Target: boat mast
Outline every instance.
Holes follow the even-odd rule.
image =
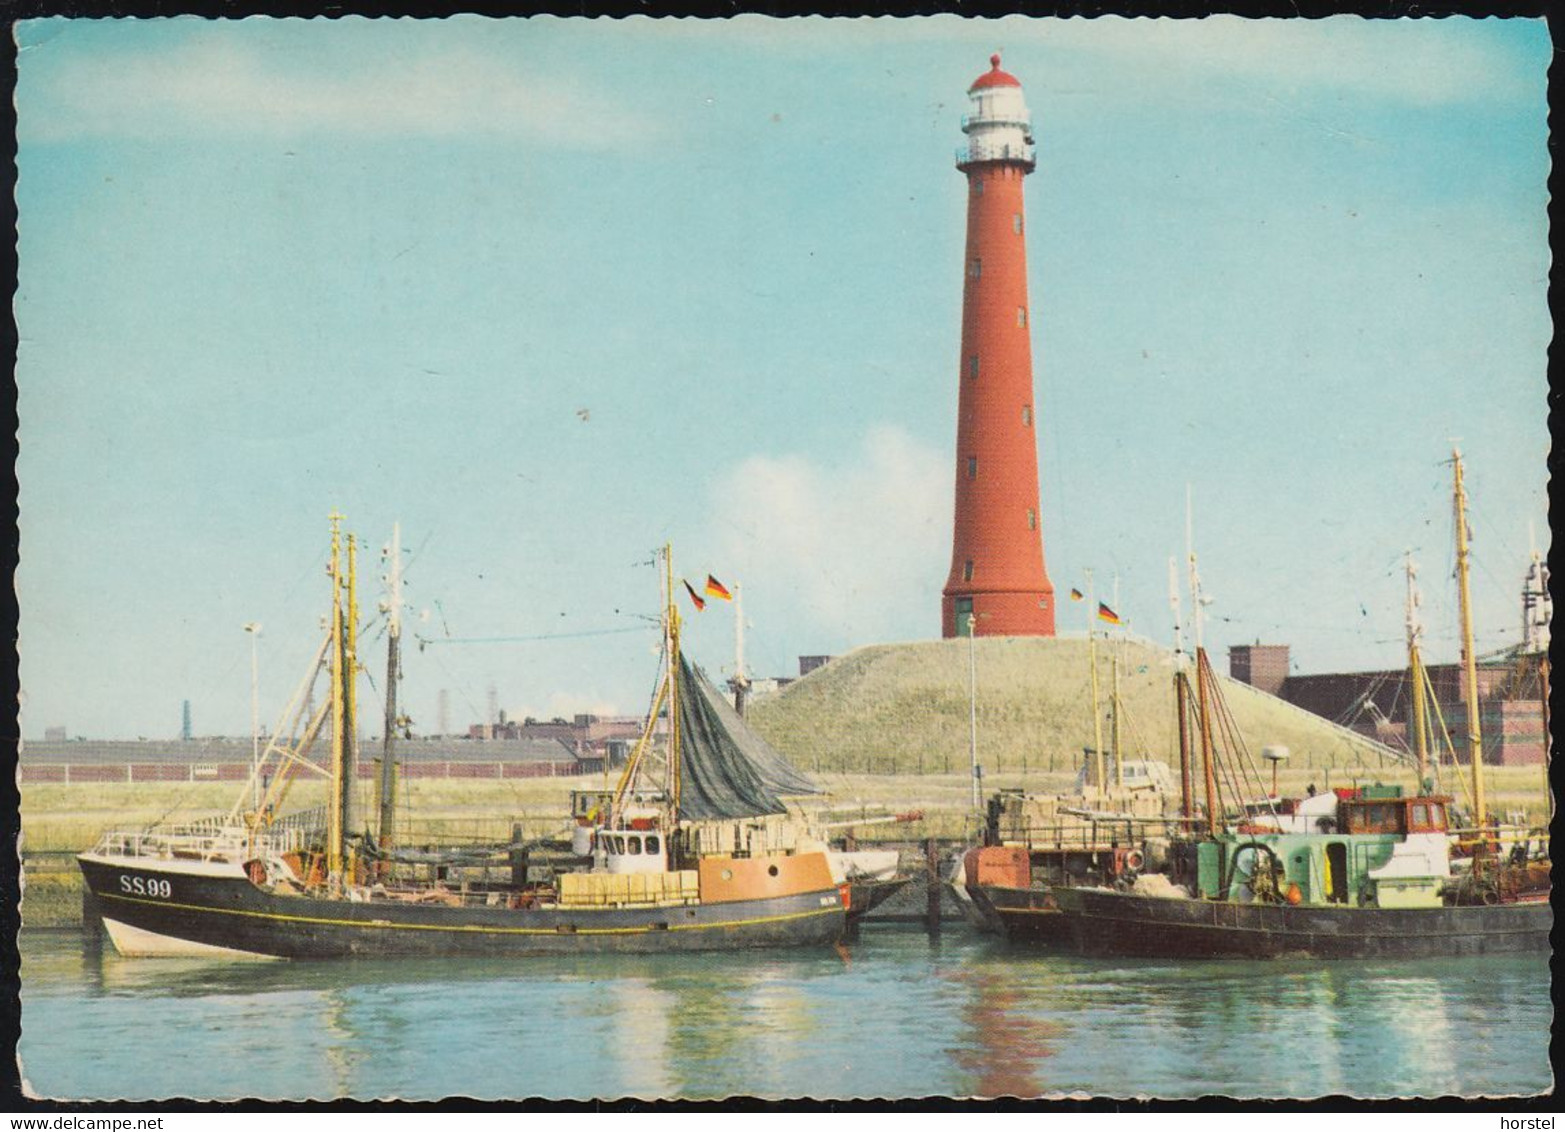
[[[1486,843],[1482,833],[1488,826],[1482,760],[1482,744],[1476,663],[1470,604],[1469,554],[1463,470],[1460,451],[1453,447],[1455,524],[1465,691],[1468,722],[1469,750],[1472,772],[1473,794],[1476,822],[1480,835],[1480,852]]]
[[[392,540],[388,551],[390,560],[387,581],[388,640],[385,709],[378,823],[378,843],[382,853],[389,852],[394,843],[395,787],[395,736],[399,721],[397,702],[400,660],[401,601],[400,523],[394,523]]]
[[[670,546],[666,544],[659,552],[664,568],[660,575],[662,613],[659,620],[663,638],[662,654],[666,663],[660,673],[641,734],[626,762],[613,793],[606,825],[618,827],[627,803],[635,793],[659,794],[664,798],[669,808],[670,822],[677,820],[678,785],[675,746],[678,728],[677,717],[678,614],[676,605]],[[666,704],[668,709],[669,725],[665,757],[659,765],[655,732]],[[651,564],[658,565],[656,555]]]
[[[1417,568],[1410,549],[1406,554],[1406,629],[1411,697],[1414,748],[1417,761],[1418,789],[1422,792],[1429,777],[1429,752],[1427,706],[1425,699],[1425,682],[1419,643],[1423,631],[1417,614],[1420,598],[1416,585]]]
[[[1088,598],[1087,602],[1091,703],[1094,731],[1093,764],[1095,788],[1102,792],[1106,786],[1106,771],[1103,750],[1102,726],[1095,642],[1096,603],[1092,572],[1089,568],[1085,571],[1088,587]]]
[[[1545,827],[1551,822],[1554,804],[1549,774],[1551,762],[1551,740],[1549,698],[1549,683],[1550,671],[1549,654],[1550,638],[1549,629],[1552,611],[1548,582],[1548,569],[1537,549],[1533,523],[1529,521],[1529,549],[1531,562],[1523,589],[1523,650],[1532,654],[1538,677],[1543,739],[1543,758],[1545,801],[1543,812]]]
[[[1116,653],[1112,658],[1112,687],[1111,698],[1113,713],[1111,724],[1111,745],[1115,770],[1115,783],[1117,790],[1124,787],[1122,757],[1120,720],[1122,707],[1120,693],[1120,667],[1119,658]]]
[[[1219,832],[1220,823],[1216,800],[1216,788],[1209,700],[1210,666],[1204,649],[1202,632],[1203,602],[1196,553],[1193,546],[1193,505],[1191,488],[1187,483],[1187,545],[1188,573],[1195,644],[1198,724],[1200,728],[1208,828],[1213,837]]]
[[[1169,557],[1169,590],[1174,619],[1174,686],[1178,736],[1181,783],[1181,817],[1188,819],[1194,813],[1188,726],[1189,698],[1186,657],[1183,652],[1182,619],[1177,578],[1177,566],[1174,556]]]
[[[330,799],[328,810],[327,873],[330,878],[340,874],[343,831],[344,759],[342,722],[344,713],[343,672],[344,667],[341,550],[340,514],[333,512],[330,517],[331,529],[330,574],[332,581],[330,674],[330,697],[332,721]]]
[[[735,624],[735,668],[732,688],[736,713],[743,718],[745,712],[746,696],[749,683],[745,673],[743,629],[744,625],[741,600],[741,587],[736,580],[732,587]]]
[[[1543,734],[1543,761],[1545,794],[1544,819],[1542,824],[1546,830],[1552,823],[1554,808],[1554,799],[1550,774],[1551,760],[1551,736],[1549,703],[1550,663],[1546,652],[1538,660],[1539,688]]]
[[[356,691],[358,667],[357,654],[357,626],[359,614],[356,595],[356,563],[357,537],[350,533],[347,537],[347,568],[346,613],[343,631],[344,643],[342,704],[342,763],[340,847],[339,854],[351,875],[353,867],[350,845],[355,819],[353,803],[353,788],[356,777],[357,754]]]
[[[668,666],[667,681],[667,696],[669,723],[667,757],[668,765],[667,772],[670,815],[670,825],[677,820],[680,794],[679,721],[678,675],[680,662],[679,647],[679,614],[675,597],[671,542],[664,546],[666,607],[665,620],[665,648]]]
[[[1208,660],[1204,649],[1198,645],[1196,655],[1197,695],[1199,722],[1204,773],[1208,831],[1214,836],[1218,835],[1220,824],[1216,796],[1216,785],[1209,705],[1209,687],[1210,673]]]

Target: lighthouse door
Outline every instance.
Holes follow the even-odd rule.
[[[954,603],[954,612],[956,635],[960,637],[966,637],[971,635],[971,624],[973,609],[973,598],[957,598]]]

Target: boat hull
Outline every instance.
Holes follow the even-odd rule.
[[[1548,903],[1410,908],[1329,907],[1277,904],[1242,904],[1192,899],[1149,897],[1098,889],[1060,889],[1053,894],[1075,949],[1088,956],[1138,956],[1164,958],[1265,958],[1307,956],[1324,959],[1441,957],[1548,950],[1553,918]]]
[[[88,853],[78,858],[85,882],[96,899],[111,939],[127,941],[130,953],[237,955],[299,959],[356,956],[420,956],[678,952],[830,944],[845,931],[845,908],[838,888],[717,903],[630,907],[505,907],[346,900],[272,893],[253,884],[240,870],[190,870],[131,859],[100,858]]]
[[[1071,943],[1071,934],[1055,900],[1052,889],[1038,887],[1018,888],[995,885],[973,885],[966,888],[982,921],[1013,942],[1054,947],[1068,947]]]

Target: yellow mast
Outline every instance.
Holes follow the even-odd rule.
[[[1473,796],[1476,824],[1480,832],[1480,847],[1487,843],[1481,832],[1487,827],[1487,812],[1484,785],[1483,759],[1476,663],[1471,618],[1466,503],[1460,450],[1453,449],[1454,481],[1454,499],[1461,626],[1470,758],[1472,770]]]
[[[611,803],[611,820],[616,820],[632,785],[638,779],[643,761],[652,748],[657,722],[665,702],[668,706],[669,724],[667,755],[662,783],[654,781],[647,785],[664,789],[669,798],[671,820],[676,820],[680,786],[678,748],[678,703],[677,680],[679,626],[671,559],[671,546],[666,544],[662,551],[665,567],[662,578],[664,585],[662,626],[664,634],[664,654],[668,664],[659,679],[648,716],[640,737],[629,757],[615,787]]]
[[[1088,587],[1087,608],[1088,625],[1091,702],[1094,730],[1093,767],[1095,788],[1102,792],[1106,787],[1106,775],[1103,751],[1102,726],[1099,691],[1098,669],[1096,663],[1095,632],[1095,595],[1092,582],[1092,570],[1086,570]]]
[[[1208,830],[1215,837],[1220,830],[1220,816],[1218,812],[1210,713],[1208,685],[1210,677],[1209,666],[1204,647],[1197,646],[1197,691],[1199,723],[1204,771]]]
[[[1538,667],[1543,735],[1544,805],[1542,825],[1546,831],[1551,824],[1554,811],[1554,798],[1550,776],[1551,762],[1551,740],[1549,698],[1550,663],[1546,653],[1539,658]]]
[[[668,665],[668,703],[669,721],[668,762],[670,822],[677,821],[681,783],[679,717],[678,677],[680,660],[679,649],[679,614],[675,596],[671,543],[666,543],[664,549],[666,573],[666,621]]]
[[[342,608],[341,541],[340,524],[343,517],[334,511],[331,515],[331,546],[329,572],[332,582],[330,672],[330,698],[333,723],[331,754],[330,799],[328,810],[327,863],[328,876],[340,875],[341,866],[343,776],[343,687]]]
[[[1419,602],[1415,581],[1417,568],[1408,550],[1406,557],[1407,594],[1406,605],[1406,624],[1414,747],[1417,761],[1417,789],[1422,792],[1429,777],[1428,713],[1425,698],[1425,681],[1418,642],[1422,632],[1416,613]]]
[[[1123,776],[1120,721],[1121,710],[1119,658],[1116,654],[1112,659],[1112,700],[1113,710],[1111,740],[1115,770],[1115,780],[1116,788],[1124,788]]]
[[[354,865],[353,856],[347,848],[354,827],[353,789],[356,778],[357,753],[356,690],[358,668],[356,627],[359,617],[356,593],[356,536],[350,533],[347,539],[346,623],[344,627],[343,698],[343,746],[341,798],[342,812],[341,830],[342,842],[341,855],[345,858],[349,882],[353,880]]]
[[[1429,756],[1428,711],[1425,695],[1426,679],[1418,647],[1415,643],[1410,649],[1409,665],[1412,694],[1411,708],[1414,720],[1414,734],[1418,773],[1418,788],[1421,793],[1425,788],[1425,784],[1429,779]]]

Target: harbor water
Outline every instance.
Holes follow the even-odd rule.
[[[1547,1049],[1552,1013],[1547,955],[1391,963],[1102,961],[1027,951],[958,927],[933,940],[906,928],[869,925],[850,946],[786,953],[481,961],[244,962],[125,959],[71,931],[22,933],[20,1065],[33,1095],[69,1099],[586,1098],[884,1098],[1090,1095],[1123,1098],[1535,1095],[1553,1087]]]

